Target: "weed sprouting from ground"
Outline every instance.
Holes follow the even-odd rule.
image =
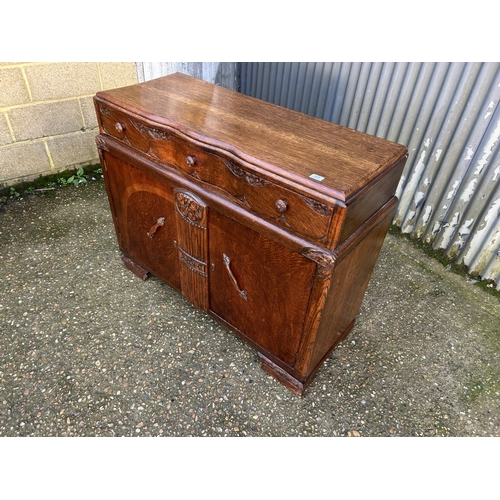
[[[45,176],[41,176],[34,180],[28,182],[24,182],[8,187],[0,188],[0,197],[4,202],[8,199],[13,200],[20,199],[25,196],[37,193],[44,193],[52,191],[60,187],[69,186],[73,186],[77,187],[90,181],[99,180],[103,178],[102,173],[102,168],[98,165],[93,165],[86,168],[81,167],[76,170]]]

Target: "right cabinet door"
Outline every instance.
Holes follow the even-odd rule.
[[[242,334],[290,366],[294,365],[307,311],[316,264],[303,256],[213,210],[209,218],[209,245],[210,273],[209,278],[210,310]]]

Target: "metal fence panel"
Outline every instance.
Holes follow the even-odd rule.
[[[136,66],[139,83],[173,73],[179,72],[204,80],[208,82],[223,86],[232,90],[239,90],[239,63],[229,62],[137,62]]]
[[[241,63],[241,92],[301,112],[406,145],[410,155],[397,191],[399,202],[394,222],[401,230],[430,244],[436,249],[441,249],[458,263],[466,265],[471,273],[477,273],[482,279],[495,281],[500,291],[500,105],[500,63],[460,62],[365,63],[357,62],[309,62]]]

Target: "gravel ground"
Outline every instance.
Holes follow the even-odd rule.
[[[177,293],[153,277],[144,282],[124,268],[120,261],[103,181],[94,181],[85,185],[46,191],[2,204],[0,214],[0,436],[406,436],[500,436],[500,300],[446,268],[401,237],[388,234],[352,333],[328,358],[301,399],[261,370],[256,352],[205,313],[195,310]]]

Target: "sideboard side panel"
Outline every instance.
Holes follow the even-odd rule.
[[[336,263],[333,269],[328,295],[324,307],[309,365],[309,373],[314,372],[316,368],[329,354],[332,350],[346,335],[352,327],[360,307],[389,226],[396,207],[397,198],[393,197],[374,218],[372,226],[368,222],[358,231],[353,243],[340,247]]]

